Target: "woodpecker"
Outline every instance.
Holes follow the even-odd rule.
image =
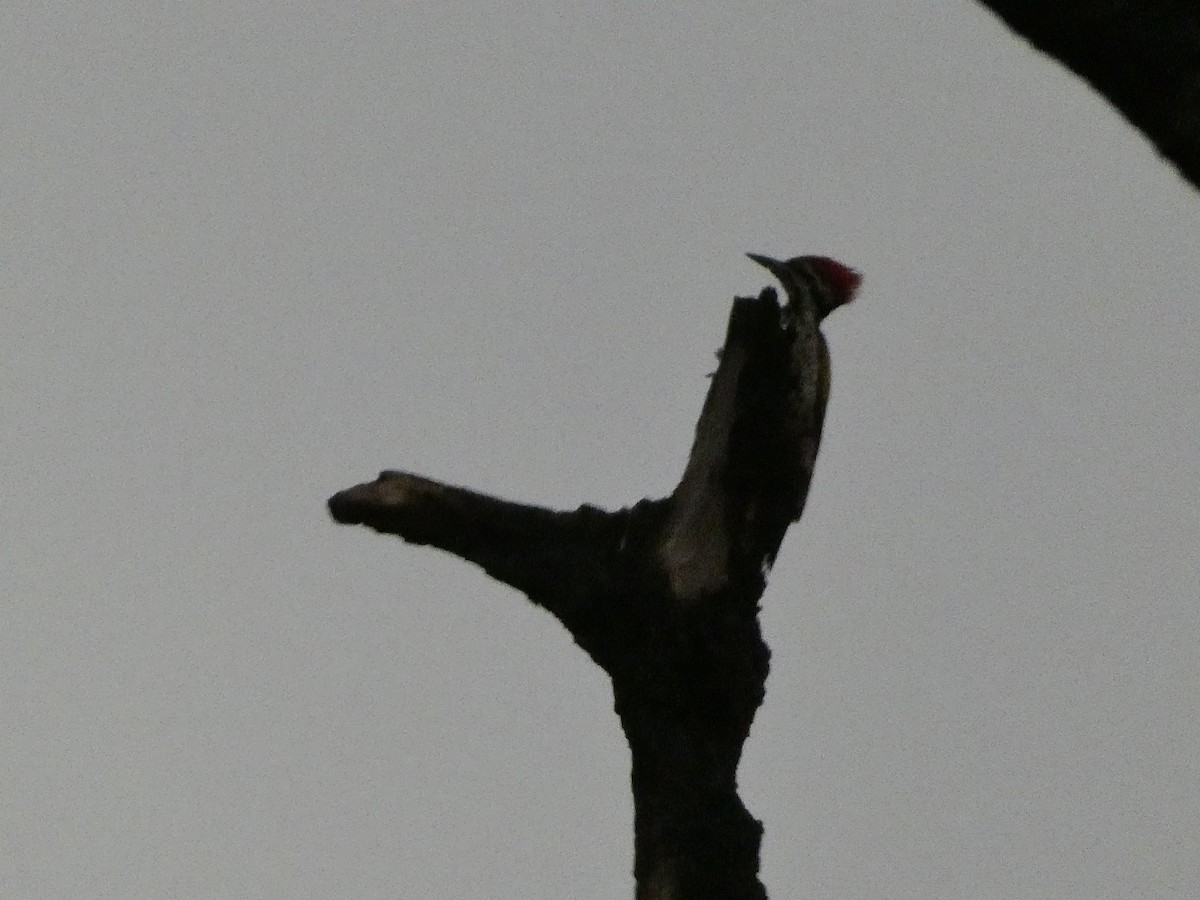
[[[801,256],[782,261],[749,252],[748,257],[770,271],[780,282],[788,297],[788,305],[798,312],[804,307],[811,305],[818,323],[835,309],[850,302],[853,298],[861,282],[861,275],[856,271],[830,258],[821,256]]]
[[[802,256],[783,261],[751,253],[749,258],[763,266],[780,281],[788,299],[780,313],[781,324],[791,343],[791,382],[790,397],[781,427],[782,441],[796,453],[793,505],[787,510],[789,521],[795,521],[803,511],[815,465],[831,386],[831,366],[828,346],[819,326],[823,319],[835,309],[851,301],[861,282],[861,275],[843,264],[824,256]],[[773,559],[773,552],[767,560],[768,566]]]

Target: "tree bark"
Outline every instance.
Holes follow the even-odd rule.
[[[819,442],[828,384],[827,354],[816,310],[781,309],[774,289],[765,289],[759,297],[735,299],[721,356],[698,424],[694,445],[682,480],[671,496],[610,513],[587,505],[563,513],[503,500],[395,470],[334,495],[327,505],[336,522],[366,526],[456,554],[517,589],[561,620],[579,645],[611,676],[616,709],[631,749],[635,824],[635,873],[637,900],[764,900],[766,893],[757,876],[762,828],[738,797],[736,775],[742,748],[763,695],[770,657],[756,617],[767,574],[787,528],[803,510]]]
[[[1085,79],[1154,143],[1192,185],[1200,188],[1200,3],[1188,0],[980,0],[1018,33]]]

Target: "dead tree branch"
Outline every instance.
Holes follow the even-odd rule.
[[[736,773],[743,745],[763,696],[770,657],[756,618],[766,576],[788,526],[802,512],[815,462],[828,390],[828,354],[818,327],[834,295],[802,292],[781,308],[774,289],[755,297],[735,299],[720,364],[709,389],[686,472],[672,496],[609,513],[590,506],[559,512],[498,499],[403,472],[383,472],[377,480],[341,491],[329,500],[330,514],[340,523],[359,524],[458,555],[519,590],[557,617],[591,658],[611,676],[617,712],[631,748],[635,823],[635,872],[638,900],[765,900],[758,876],[761,827],[737,796]],[[833,305],[848,300],[858,276],[826,260],[846,277]]]

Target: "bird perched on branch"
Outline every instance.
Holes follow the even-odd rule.
[[[766,442],[763,452],[770,453],[776,445],[790,462],[780,464],[776,471],[787,472],[794,481],[794,490],[781,492],[792,496],[792,503],[785,513],[781,535],[786,523],[798,519],[804,507],[815,465],[831,384],[831,366],[828,346],[819,326],[828,313],[852,300],[861,282],[861,274],[839,262],[824,256],[801,256],[782,261],[750,252],[749,257],[772,273],[780,282],[788,298],[780,313],[780,323],[791,345],[789,398],[782,408],[778,437]]]
[[[800,367],[797,402],[809,411],[801,413],[800,419],[811,422],[818,440],[830,389],[831,367],[828,346],[819,326],[828,313],[852,300],[862,280],[858,272],[833,259],[822,256],[801,256],[782,261],[749,252],[748,257],[763,266],[779,280],[789,300],[782,309],[782,324],[800,343],[808,346],[813,356],[807,357],[811,362]],[[816,448],[815,441],[812,449],[814,463]]]

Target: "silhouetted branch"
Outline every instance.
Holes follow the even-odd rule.
[[[802,511],[815,462],[828,388],[828,357],[818,326],[832,298],[844,303],[858,284],[857,275],[829,260],[816,264],[842,278],[840,294],[822,287],[822,307],[806,295],[781,308],[773,290],[734,302],[720,364],[711,383],[686,471],[672,496],[611,513],[587,505],[566,513],[506,501],[403,472],[383,472],[377,480],[341,491],[329,500],[329,511],[339,523],[360,524],[456,554],[520,590],[561,620],[579,645],[612,677],[616,709],[631,747],[635,818],[635,872],[638,900],[765,900],[765,892],[757,877],[761,827],[737,797],[736,774],[742,748],[763,696],[769,658],[756,618],[766,575],[786,530]]]
[[[376,480],[340,492],[328,501],[332,517],[341,524],[364,524],[379,532],[397,535],[410,543],[433,546],[481,566],[489,575],[526,593],[539,604],[553,606],[563,579],[574,580],[580,576],[574,570],[581,565],[594,566],[606,546],[615,543],[613,516],[586,505],[573,513],[560,512],[500,499],[405,472],[385,471]]]
[[[1200,187],[1200,3],[1188,0],[980,0],[1017,32],[1084,78],[1140,129],[1195,187]]]

